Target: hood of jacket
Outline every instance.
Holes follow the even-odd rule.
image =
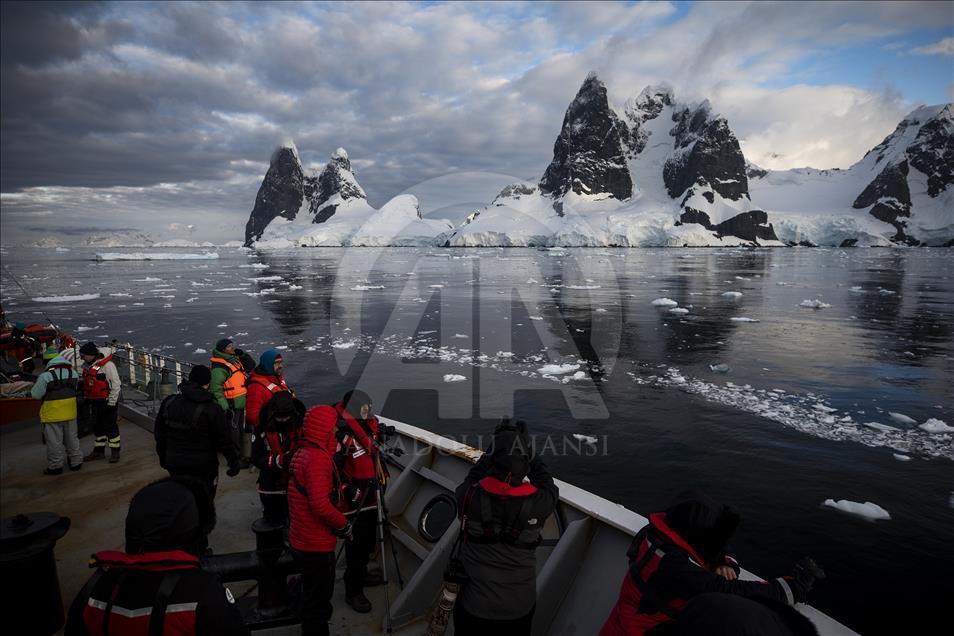
[[[186,399],[197,403],[212,402],[214,398],[213,394],[202,386],[192,381],[187,380],[179,385],[180,392]]]
[[[715,562],[724,551],[730,538],[734,533],[740,521],[740,515],[730,506],[719,503],[705,494],[698,491],[688,491],[679,495],[676,500],[666,511],[664,516],[665,524],[673,530],[698,552],[707,563]]]
[[[303,435],[304,439],[331,453],[335,451],[337,443],[335,437],[336,425],[338,418],[338,413],[333,407],[326,405],[318,405],[309,410],[305,415],[303,429]]]
[[[56,356],[47,363],[47,368],[57,365],[63,365],[68,367],[73,368],[73,363],[65,358],[61,353]]]

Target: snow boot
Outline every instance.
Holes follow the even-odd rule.
[[[120,448],[112,448],[110,454],[109,458],[108,463],[118,463],[120,459]]]
[[[346,597],[346,603],[359,613],[368,613],[372,610],[372,605],[363,592],[360,592],[355,595],[350,597]]]
[[[93,450],[87,455],[83,459],[84,463],[85,462],[100,460],[105,459],[105,446],[94,446]]]
[[[63,471],[62,467],[54,469],[48,468],[44,469],[43,474],[52,476],[55,475],[60,475],[64,472]]]

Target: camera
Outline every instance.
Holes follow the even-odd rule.
[[[388,438],[396,435],[396,428],[392,425],[380,424],[378,428],[378,434],[379,438],[383,441]]]

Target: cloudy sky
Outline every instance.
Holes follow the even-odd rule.
[[[886,135],[914,106],[954,101],[954,2],[837,2],[435,3],[2,3],[0,106],[0,228],[4,245],[54,235],[77,238],[88,232],[141,231],[161,238],[191,238],[219,242],[240,239],[273,147],[292,138],[307,166],[320,166],[339,145],[348,150],[361,183],[376,207],[403,191],[419,193],[424,210],[460,210],[490,201],[504,182],[539,178],[549,159],[563,113],[588,71],[598,71],[616,105],[651,82],[669,81],[682,101],[708,98],[728,119],[748,159],[769,168],[849,166]]]

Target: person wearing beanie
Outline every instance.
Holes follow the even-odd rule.
[[[78,350],[83,361],[82,374],[82,384],[83,394],[92,412],[94,436],[94,449],[84,457],[84,461],[104,460],[107,443],[110,450],[109,464],[119,462],[121,441],[118,425],[118,403],[121,392],[121,381],[112,354],[106,355],[92,342],[87,342]]]
[[[66,636],[129,636],[150,633],[186,633],[198,636],[227,635],[245,635],[249,633],[235,604],[234,597],[215,575],[202,570],[199,558],[202,544],[216,522],[214,504],[202,485],[187,478],[172,477],[155,482],[140,490],[131,500],[125,523],[126,551],[107,550],[94,553],[91,565],[98,568],[70,606],[65,632]]]
[[[190,372],[188,378],[179,387],[179,393],[168,397],[161,403],[155,422],[154,433],[160,466],[174,476],[186,476],[196,479],[204,485],[213,499],[216,492],[219,470],[218,454],[225,457],[228,467],[226,474],[233,478],[240,471],[238,451],[230,433],[225,414],[217,405],[209,388],[212,376],[210,369],[203,365],[195,365]]]
[[[531,634],[536,598],[536,576],[537,566],[535,552],[546,520],[554,511],[560,493],[545,465],[533,451],[526,423],[505,418],[495,429],[492,445],[481,457],[457,489],[458,515],[467,517],[459,555],[470,580],[462,589],[454,611],[455,634],[461,636],[491,634]]]
[[[288,522],[288,503],[287,499],[288,471],[292,456],[300,438],[306,409],[305,405],[294,397],[290,391],[281,391],[274,394],[261,408],[259,422],[254,429],[252,437],[252,462],[259,469],[258,490],[263,508],[263,516],[267,522],[277,525],[286,526]],[[250,403],[252,393],[250,388]]]
[[[254,429],[259,426],[260,414],[263,406],[277,393],[291,391],[285,381],[283,374],[283,356],[276,350],[270,349],[261,354],[258,365],[251,371],[248,382],[245,409],[246,424]]]
[[[217,340],[211,356],[211,375],[210,390],[216,402],[225,414],[234,441],[240,452],[241,467],[247,467],[250,454],[250,432],[245,421],[245,414],[248,378],[245,366],[249,356],[240,349],[236,349],[233,341],[227,337]]]
[[[688,491],[680,494],[667,510],[649,514],[649,522],[635,537],[627,553],[629,568],[623,580],[618,600],[600,632],[600,636],[639,636],[657,631],[652,628],[680,617],[681,610],[696,597],[710,592],[748,597],[762,597],[787,605],[805,601],[816,580],[825,577],[824,572],[809,558],[802,559],[796,565],[792,576],[776,578],[766,582],[739,580],[740,567],[734,559],[726,555],[725,550],[740,521],[739,514],[730,506],[717,502],[699,491]]]

